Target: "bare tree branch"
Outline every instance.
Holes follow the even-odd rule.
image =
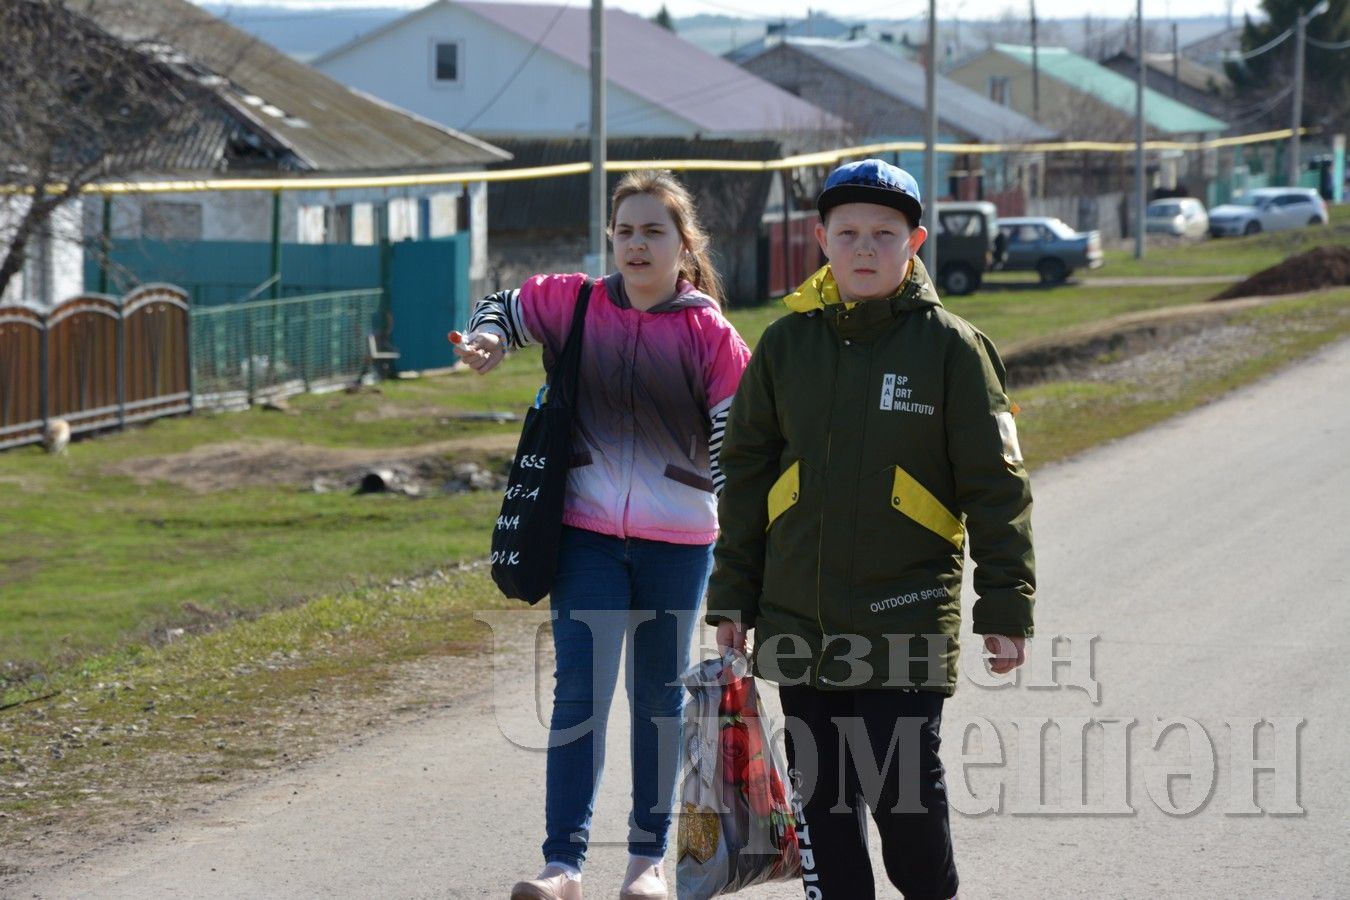
[[[21,270],[34,238],[45,233],[56,209],[99,180],[181,168],[174,164],[210,120],[222,118],[213,93],[177,72],[171,45],[148,40],[133,44],[114,36],[89,17],[98,10],[100,0],[5,0],[0,3],[0,190],[28,201],[5,203],[12,215],[0,218],[0,294]]]

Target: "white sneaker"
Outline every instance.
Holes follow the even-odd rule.
[[[572,878],[564,871],[555,866],[550,865],[545,868],[537,878],[516,883],[513,887],[510,896],[511,900],[582,900],[582,886],[580,880]]]
[[[666,900],[669,896],[669,889],[660,864],[644,858],[635,858],[631,857],[620,894],[620,900]]]

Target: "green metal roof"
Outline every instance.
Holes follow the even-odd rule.
[[[1041,47],[1037,53],[1040,71],[1065,83],[1130,116],[1134,116],[1136,105],[1136,82],[1063,47]],[[1227,128],[1226,123],[1151,89],[1145,88],[1145,118],[1149,127],[1165,134],[1221,132]],[[1032,65],[1032,47],[1021,45],[995,44],[995,50],[1027,66]]]

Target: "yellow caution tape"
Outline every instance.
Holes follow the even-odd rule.
[[[507,169],[380,176],[154,180],[95,183],[83,186],[82,193],[110,195],[127,194],[186,193],[217,191],[310,191],[373,188],[403,188],[436,186],[479,182],[504,182],[587,174],[591,168],[589,161],[555,165]],[[839,148],[766,161],[748,160],[693,159],[606,161],[606,172],[624,172],[643,169],[667,169],[679,171],[773,172],[812,166],[834,165],[842,159],[864,157],[882,153],[923,152],[924,142],[896,141]],[[1134,142],[1073,141],[1054,143],[967,144],[942,142],[935,146],[938,153],[959,154],[1092,152],[1096,153],[1125,153],[1137,150]],[[1195,142],[1149,141],[1143,145],[1146,150],[1201,151],[1288,139],[1293,132],[1289,129]],[[32,187],[0,186],[0,193],[32,193]],[[57,183],[47,187],[49,193],[60,193],[65,187]],[[1303,135],[1313,133],[1314,129],[1302,128]]]

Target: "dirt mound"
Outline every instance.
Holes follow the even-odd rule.
[[[1211,298],[1211,302],[1245,297],[1281,295],[1311,291],[1331,287],[1350,285],[1350,246],[1322,246],[1290,258],[1279,264],[1261,271]]]
[[[1220,325],[1239,310],[1276,302],[1266,298],[1249,298],[1224,305],[1195,304],[1137,312],[1089,323],[1009,346],[1002,354],[1009,388],[1015,389],[1046,381],[1067,380],[1088,377],[1100,367],[1145,354]]]
[[[495,472],[501,468],[501,458],[510,456],[518,437],[513,434],[491,434],[412,447],[376,449],[364,448],[330,448],[279,440],[253,440],[203,445],[182,453],[128,460],[104,467],[107,473],[131,476],[140,482],[167,481],[200,493],[243,487],[286,486],[306,488],[321,492],[355,487],[371,468],[389,469],[403,482],[421,484],[424,493],[439,490],[487,489],[488,485],[479,485],[463,467],[469,464]]]

